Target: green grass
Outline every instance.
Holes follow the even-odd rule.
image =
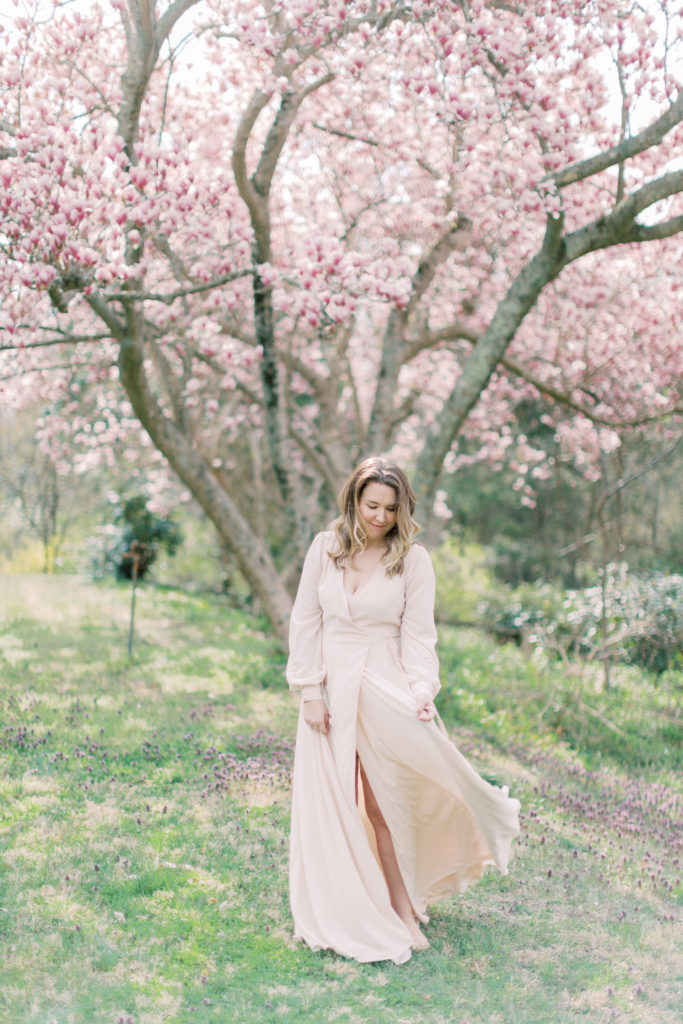
[[[680,744],[676,697],[680,697],[680,673],[658,681],[630,669],[604,694],[590,677],[533,659],[472,632],[444,630],[440,641],[444,686],[439,707],[456,741],[482,775],[507,784],[523,803],[522,831],[508,877],[488,874],[464,896],[435,906],[427,931],[433,948],[400,968],[388,963],[361,966],[327,953],[312,953],[293,941],[286,886],[290,772],[297,705],[283,684],[283,659],[260,624],[220,600],[152,587],[139,588],[133,659],[126,651],[130,592],[126,586],[89,584],[72,577],[0,578],[0,1023],[5,1024],[261,1024],[266,1021],[395,1024],[578,1024],[674,1022],[683,997],[678,916],[683,891],[680,880]]]

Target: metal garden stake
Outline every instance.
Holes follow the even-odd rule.
[[[132,650],[134,630],[134,619],[136,590],[140,560],[142,553],[142,545],[134,539],[131,543],[130,550],[122,556],[125,559],[129,558],[132,559],[132,591],[131,604],[130,623],[128,641],[128,650],[129,656],[132,656]]]

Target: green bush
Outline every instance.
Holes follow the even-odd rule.
[[[491,647],[490,640],[480,631],[441,627],[439,649],[442,689],[436,700],[440,716],[460,739],[469,731],[485,737],[514,756],[520,745],[537,744],[540,749],[560,742],[579,753],[587,766],[596,767],[608,759],[633,771],[668,770],[679,772],[682,764],[680,696],[683,683],[683,671],[674,669],[659,675],[630,663],[613,666],[611,687],[604,687],[601,668],[595,664],[566,664],[538,648],[530,655],[508,640]]]
[[[438,620],[455,623],[464,623],[474,621],[478,616],[477,605],[497,586],[487,564],[487,551],[482,546],[450,536],[431,554],[436,576],[436,607]]]
[[[512,589],[502,588],[480,605],[482,623],[493,633],[525,641],[551,652],[578,655],[589,659],[610,657],[614,660],[638,665],[660,673],[683,662],[683,575],[651,573],[643,576],[630,573],[626,565],[621,563],[606,567],[598,585],[577,590],[564,592],[548,584],[526,585]]]
[[[122,503],[115,515],[115,522],[103,528],[95,538],[89,538],[87,543],[88,553],[92,575],[97,579],[113,574],[120,579],[131,579],[133,574],[132,544],[136,544],[139,553],[137,577],[143,578],[155,562],[162,549],[172,556],[181,544],[183,539],[182,531],[172,518],[157,516],[147,508],[147,499],[139,494]]]

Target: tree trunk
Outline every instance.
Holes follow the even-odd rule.
[[[439,415],[438,422],[428,436],[416,467],[414,487],[426,526],[431,519],[434,498],[444,460],[472,408],[476,404],[520,325],[537,300],[542,290],[562,270],[562,219],[548,217],[544,241],[540,250],[523,268],[498,306],[490,324],[477,343],[464,365],[462,373]]]
[[[287,646],[289,616],[291,611],[291,597],[281,582],[269,553],[227,493],[222,488],[200,454],[192,446],[188,439],[158,405],[145,378],[141,342],[129,337],[120,342],[119,367],[121,383],[140,421],[152,440],[213,522],[222,540],[234,556],[237,564],[253,592],[257,596],[283,647]]]

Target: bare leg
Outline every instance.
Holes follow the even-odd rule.
[[[416,950],[429,948],[429,942],[421,931],[399,869],[390,831],[382,814],[361,763],[360,768],[366,813],[374,829],[379,857],[389,892],[392,907],[407,927],[413,940],[412,945]]]

